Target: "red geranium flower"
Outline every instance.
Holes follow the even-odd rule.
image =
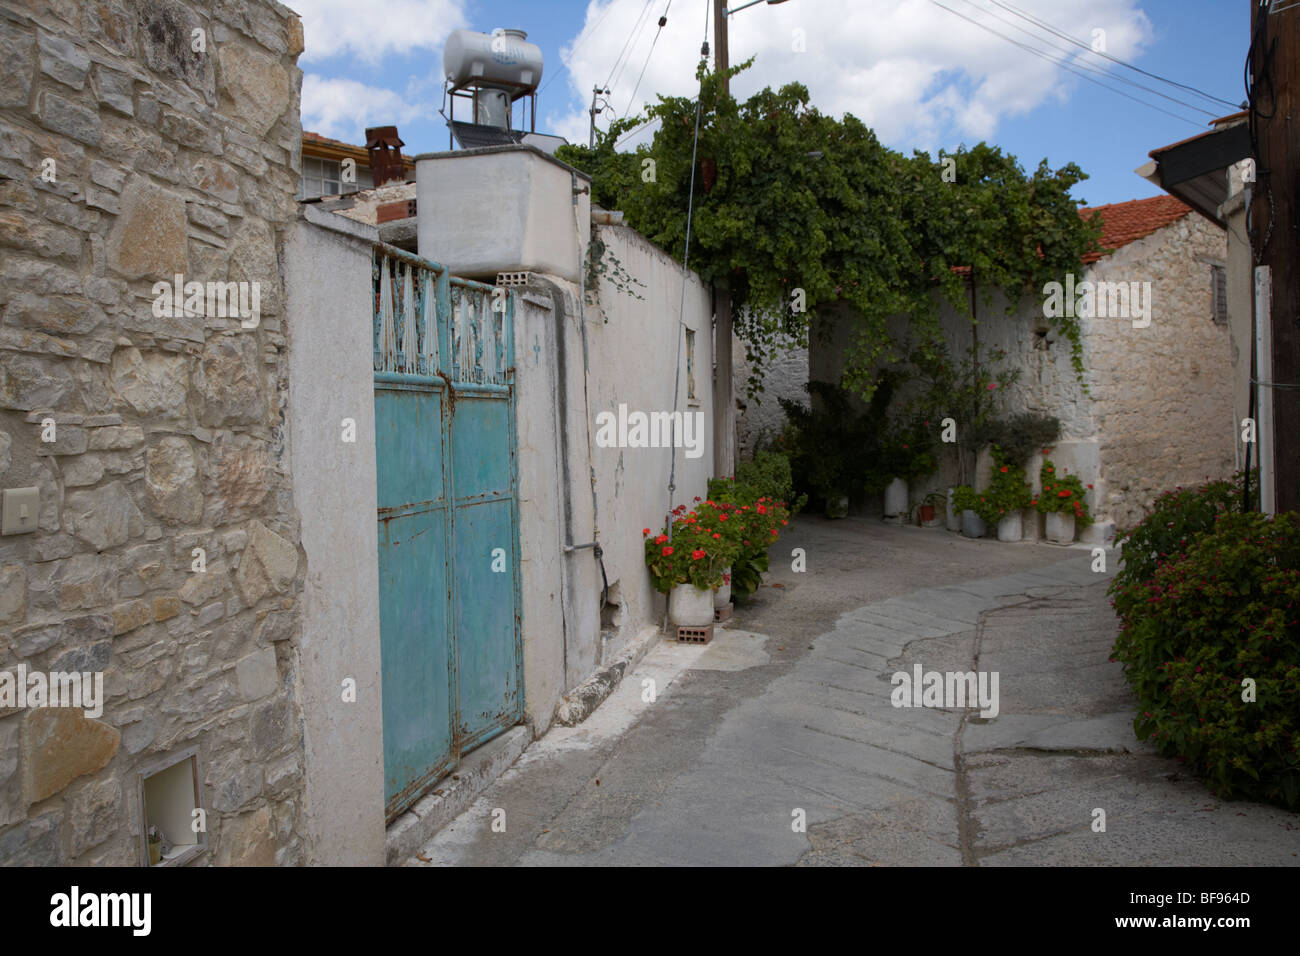
[[[674,549],[671,547],[664,547],[662,550],[662,556],[668,556],[672,554]]]
[[[643,537],[648,536],[650,532],[650,528],[647,528],[643,529]]]
[[[1000,469],[1000,472],[1005,473],[1008,471],[1008,466],[1003,465]]]
[[[700,560],[706,556],[706,552],[703,550],[692,550],[692,556],[693,560]]]
[[[665,543],[668,539],[668,536],[665,534],[661,534],[655,539],[655,543],[661,545]]]

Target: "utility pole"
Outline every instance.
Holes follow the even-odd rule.
[[[714,302],[715,326],[714,345],[715,379],[713,385],[714,453],[714,473],[719,476],[734,475],[736,459],[735,399],[733,393],[732,345],[733,337],[729,283],[726,277],[714,283]],[[728,48],[728,13],[725,0],[714,0],[714,36],[715,70],[724,75],[729,65]],[[724,77],[722,87],[724,94],[729,93],[729,81]]]
[[[609,94],[609,90],[600,88],[599,86],[593,86],[592,104],[589,113],[590,117],[589,138],[589,148],[594,148],[594,143],[596,131],[596,116],[604,110],[609,105],[606,103],[602,106],[598,106],[598,97]]]
[[[1272,406],[1272,434],[1258,434],[1262,473],[1271,458],[1276,512],[1300,512],[1300,297],[1300,212],[1297,208],[1300,167],[1300,4],[1267,0],[1251,0],[1251,125],[1256,138],[1256,180],[1250,215],[1250,237],[1256,265],[1257,304],[1256,323],[1266,326],[1270,336],[1261,336],[1271,360],[1251,369],[1253,377],[1260,379],[1256,368],[1266,369],[1266,379],[1256,385],[1260,411]],[[1266,422],[1268,416],[1257,414],[1257,421]]]

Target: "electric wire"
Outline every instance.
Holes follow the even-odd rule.
[[[1169,95],[1144,84],[1077,59],[1069,60],[1076,67],[1144,91],[1213,118],[1219,113]],[[973,0],[964,0],[971,6],[1029,37],[1033,40],[1046,45],[1070,58],[1076,55],[1074,50],[1059,45],[1015,23],[1000,16],[995,12],[981,7]]]
[[[670,456],[670,468],[667,512],[665,516],[665,527],[670,527],[673,496],[675,488],[676,442],[675,430],[678,416],[681,370],[681,348],[683,336],[685,303],[688,275],[689,251],[693,213],[694,187],[703,92],[701,81],[701,89],[697,96],[696,113],[692,146],[692,156],[681,280],[682,286],[676,335],[676,351],[673,402],[673,413],[670,419],[674,432],[669,446]],[[702,54],[706,56],[711,0],[705,0],[705,26]]]
[[[623,114],[624,119],[629,113],[634,102],[636,95],[658,39],[666,22],[667,15],[671,7],[672,0],[668,0],[668,4],[661,18],[656,32],[640,73],[638,77],[627,106]]]
[[[610,2],[591,29],[575,43],[569,51],[569,58],[571,59],[584,42],[596,33],[601,24],[616,4],[616,0],[610,0]],[[546,81],[538,91],[538,96],[561,74],[557,71]]]
[[[612,84],[607,87],[611,89],[618,84],[623,72],[630,63],[633,51],[646,25],[650,22],[650,18],[648,17],[641,22],[641,26],[637,33],[632,47],[629,49],[628,54],[617,74],[613,79]]]
[[[1078,75],[1083,79],[1135,102],[1184,122],[1201,127],[1199,122],[1180,115],[1145,101],[1091,77],[1074,67],[1070,63],[1055,59],[1039,50],[1022,43],[958,11],[944,5],[937,0],[929,0],[936,6],[1046,61]]]
[[[1229,107],[1235,110],[1240,109],[1240,104],[1236,104],[1208,93],[1195,87],[1175,81],[1136,66],[1103,51],[1092,49],[1092,45],[1061,30],[1044,21],[1013,6],[1003,0],[988,0],[993,4],[1064,39],[1117,64],[1169,85],[1192,92],[1206,99]]]
[[[639,36],[640,30],[644,25],[644,20],[652,5],[653,0],[646,0],[641,12],[634,23],[629,35],[606,80],[602,85],[603,88],[612,89],[612,82],[615,78],[616,71],[621,74],[621,64],[625,65],[624,56],[630,53],[635,38]]]

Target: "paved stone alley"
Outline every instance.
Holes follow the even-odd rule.
[[[808,515],[781,542],[807,550],[807,572],[795,574],[775,553],[769,583],[704,647],[659,642],[585,724],[555,728],[528,748],[512,768],[408,862],[412,865],[1297,865],[1300,860],[1300,817],[1264,805],[1222,801],[1132,735],[1132,707],[1119,665],[1108,661],[1116,625],[1105,591],[1111,573],[1094,573],[1088,548],[972,541],[939,529],[897,528],[861,518],[834,522]],[[980,671],[999,674],[999,713],[985,719],[977,709],[895,708],[890,677],[919,663],[925,672]],[[806,833],[791,827],[798,809],[806,814]],[[1092,830],[1097,808],[1105,812],[1105,832]]]

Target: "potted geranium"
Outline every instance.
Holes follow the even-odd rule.
[[[1026,481],[1023,469],[1012,464],[995,446],[993,452],[995,465],[992,480],[982,499],[986,509],[982,516],[997,526],[998,541],[1013,542],[1021,540],[1023,533],[1022,514],[1033,499],[1032,490]]]
[[[713,622],[714,591],[722,585],[736,551],[734,543],[717,530],[717,510],[710,502],[688,512],[684,504],[674,509],[671,525],[658,535],[651,537],[650,529],[644,529],[646,562],[655,589],[669,595],[669,618],[678,626],[704,626]]]
[[[1052,460],[1045,460],[1040,471],[1042,489],[1037,499],[1031,502],[1037,511],[1045,515],[1045,533],[1048,540],[1056,544],[1067,545],[1073,541],[1077,531],[1087,527],[1093,522],[1085,500],[1086,492],[1085,487],[1077,475],[1058,474]]]

